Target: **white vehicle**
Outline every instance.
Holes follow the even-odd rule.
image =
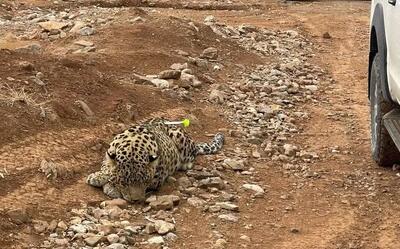
[[[391,166],[395,163],[400,161],[400,56],[400,0],[398,4],[396,0],[373,0],[371,10],[370,48],[369,61],[369,78],[368,76],[371,122],[371,133],[372,155],[377,164],[381,166]]]

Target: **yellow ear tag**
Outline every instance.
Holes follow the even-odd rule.
[[[184,128],[189,127],[190,125],[190,121],[189,119],[185,119],[181,121],[166,121],[165,124],[170,125],[177,125],[182,124]]]
[[[183,127],[185,127],[185,128],[190,126],[190,120],[188,119],[184,119],[182,122]]]

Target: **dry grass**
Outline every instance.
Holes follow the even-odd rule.
[[[37,101],[33,96],[33,94],[27,93],[24,88],[18,89],[19,90],[14,89],[7,85],[5,86],[0,88],[0,103],[4,103],[10,106],[12,106],[16,103],[22,103],[27,105],[28,106],[41,108],[46,102],[44,102],[38,103]]]

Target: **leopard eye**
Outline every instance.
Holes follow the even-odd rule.
[[[149,162],[154,162],[157,158],[158,157],[154,155],[150,155],[149,158]]]

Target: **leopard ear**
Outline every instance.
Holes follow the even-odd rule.
[[[107,150],[107,154],[113,161],[116,157],[116,154],[112,154],[108,151]]]
[[[150,155],[149,157],[149,161],[150,163],[155,161],[158,157],[155,155]]]

